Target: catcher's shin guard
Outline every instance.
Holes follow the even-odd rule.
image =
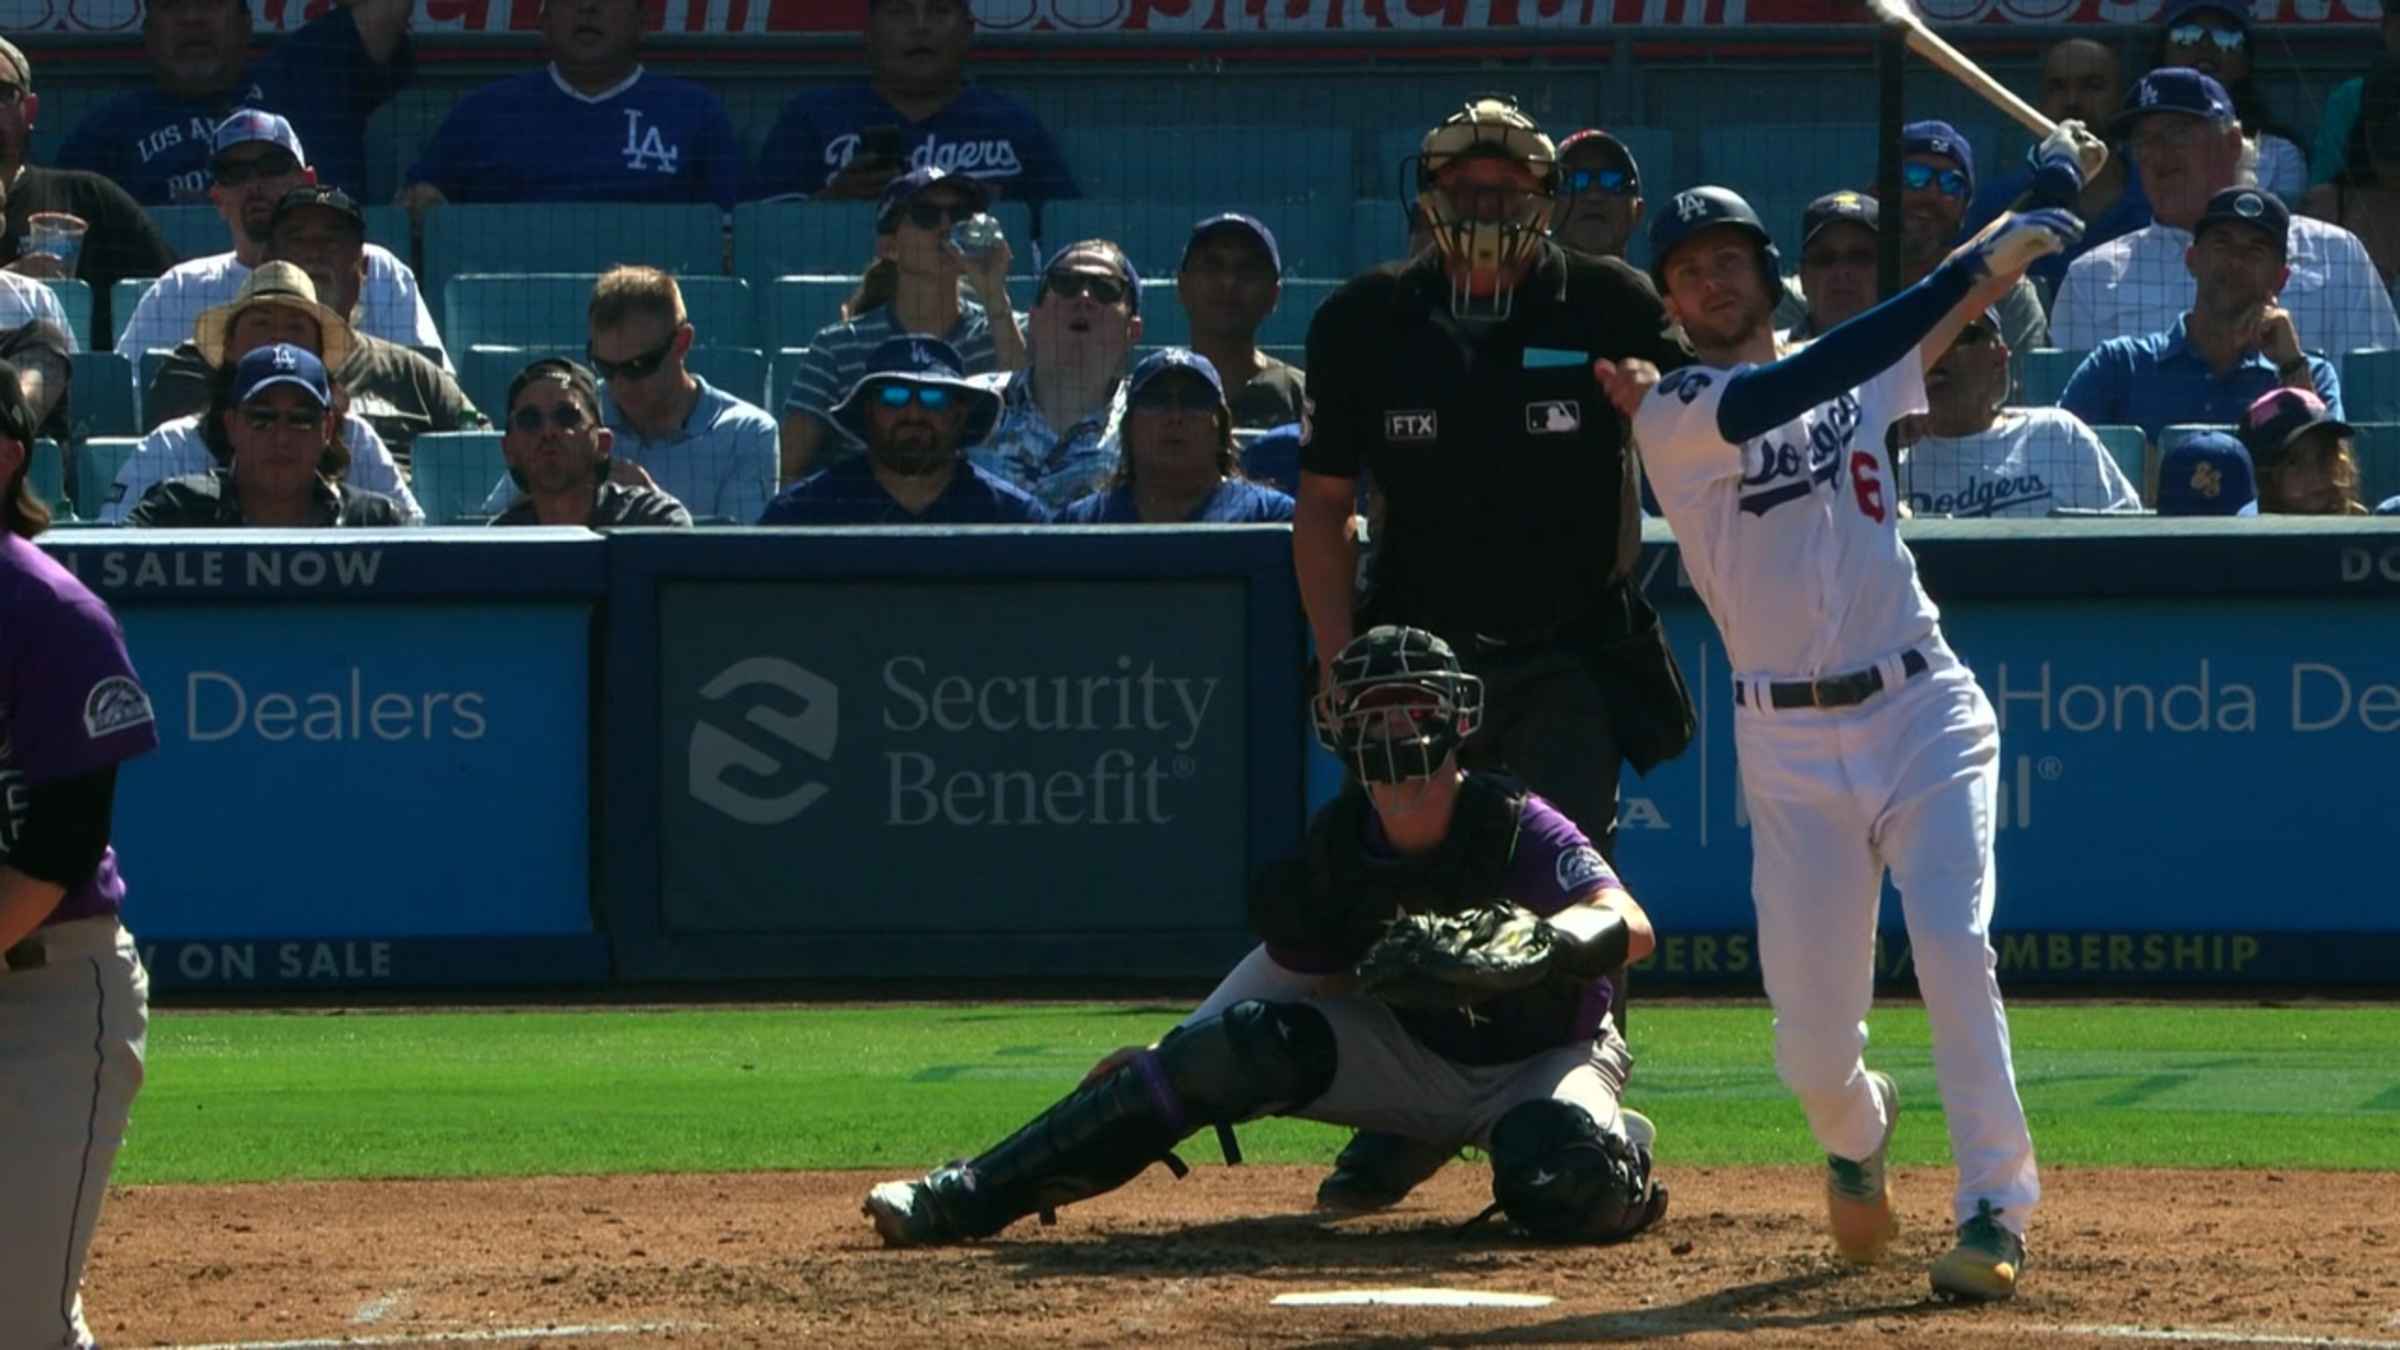
[[[945,1169],[941,1198],[959,1237],[986,1237],[1026,1214],[1049,1210],[1115,1189],[1157,1161],[1168,1160],[1175,1145],[1204,1126],[1242,1120],[1275,1108],[1299,1105],[1320,1095],[1333,1079],[1334,1035],[1322,1013],[1305,1004],[1252,1001],[1168,1035],[1157,1048],[1074,1092],[993,1148],[957,1169]]]
[[[1396,1204],[1456,1156],[1456,1147],[1379,1132],[1359,1130],[1336,1158],[1333,1171],[1320,1183],[1316,1199],[1317,1207],[1330,1212],[1361,1213],[1387,1208]]]
[[[1667,1190],[1654,1182],[1648,1146],[1602,1130],[1587,1110],[1571,1101],[1544,1099],[1521,1103],[1502,1116],[1491,1133],[1494,1200],[1510,1221],[1538,1238],[1606,1243],[1628,1239],[1655,1223],[1666,1211]]]

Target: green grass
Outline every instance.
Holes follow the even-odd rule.
[[[1061,1095],[1109,1047],[1155,1038],[1181,1014],[1161,1005],[989,1005],[736,1010],[345,1014],[160,1012],[150,1030],[149,1078],[115,1174],[121,1183],[216,1182],[311,1178],[920,1167],[985,1146]],[[2025,1005],[2012,1011],[2019,1076],[2045,1166],[2400,1168],[2400,1008]],[[1637,1012],[1635,1101],[1659,1121],[1668,1165],[1781,1164],[1815,1160],[1797,1108],[1775,1079],[1764,1007],[1652,1005]],[[1895,1153],[1904,1165],[1947,1161],[1924,1016],[1915,1006],[1896,1006],[1873,1017],[1869,1061],[1899,1077],[1906,1121]],[[1243,1127],[1244,1149],[1254,1161],[1325,1161],[1339,1142],[1336,1130],[1303,1122],[1269,1121]],[[1185,1149],[1196,1161],[1216,1156],[1205,1133]]]

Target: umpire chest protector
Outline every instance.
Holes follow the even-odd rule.
[[[1596,610],[1607,591],[1624,487],[1626,432],[1590,370],[1594,358],[1638,356],[1670,369],[1688,358],[1667,340],[1664,313],[1645,279],[1618,260],[1575,255],[1551,246],[1516,292],[1514,314],[1504,321],[1464,321],[1450,313],[1448,284],[1435,254],[1360,276],[1327,300],[1312,323],[1309,343],[1311,418],[1301,461],[1309,471],[1353,478],[1364,468],[1385,495],[1386,516],[1372,567],[1374,621],[1410,623],[1455,637],[1478,633],[1509,639],[1544,633]]]

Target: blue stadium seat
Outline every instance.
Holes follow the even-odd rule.
[[[152,286],[156,278],[121,278],[111,286],[111,323],[121,330],[143,297]],[[113,346],[116,334],[111,333],[107,335],[109,345]]]
[[[586,313],[597,273],[503,273],[454,276],[444,294],[444,335],[450,347],[484,345],[582,347],[587,334]],[[701,344],[747,345],[753,327],[753,307],[747,284],[736,277],[698,276],[676,279]]]
[[[734,274],[747,280],[762,295],[776,278],[791,275],[859,277],[874,256],[875,238],[872,203],[824,202],[743,203],[734,213]],[[1013,270],[1032,270],[1035,238],[1029,206],[1014,201],[999,203],[993,213],[1002,223],[1014,255]]]
[[[1352,204],[1352,255],[1355,271],[1363,271],[1381,262],[1399,259],[1406,254],[1408,204],[1398,199],[1362,199]]]
[[[493,487],[507,472],[500,445],[501,434],[494,431],[427,433],[416,438],[411,454],[412,488],[431,525],[471,523],[480,518],[481,507]]]
[[[1259,345],[1305,345],[1309,321],[1318,305],[1344,281],[1327,278],[1296,278],[1285,280],[1279,304],[1261,327],[1258,337]],[[1181,304],[1173,277],[1145,280],[1143,288],[1144,345],[1159,346],[1187,345],[1190,337],[1188,317]]]
[[[1872,184],[1879,166],[1876,127],[1869,122],[1806,125],[1723,125],[1700,131],[1700,181],[1732,187],[1755,207],[1789,263],[1797,261],[1799,216],[1809,201],[1826,192]],[[1671,193],[1664,186],[1649,195],[1648,214],[1670,209]]]
[[[93,344],[92,323],[93,295],[89,284],[77,278],[44,279],[45,284],[55,293],[67,315],[70,328],[80,349],[90,350]]]
[[[119,470],[140,444],[140,437],[93,437],[81,441],[74,449],[74,499],[77,516],[89,520],[97,520]]]
[[[2386,499],[2400,494],[2400,422],[2391,421],[2353,422],[2357,433],[2353,443],[2360,469],[2359,499],[2370,510]]]
[[[807,346],[820,329],[838,321],[841,303],[858,287],[858,277],[854,275],[790,275],[773,278],[764,283],[761,326],[768,348],[779,349]]]
[[[406,210],[396,205],[364,206],[367,240],[388,250],[404,263],[410,263],[415,255],[412,223]]]
[[[1044,207],[1045,246],[1052,252],[1084,238],[1110,239],[1125,248],[1144,276],[1171,278],[1188,241],[1192,225],[1222,208],[1213,203],[1087,199],[1049,203]],[[1351,209],[1349,201],[1322,200],[1313,202],[1270,204],[1253,212],[1276,233],[1287,277],[1346,279],[1351,273]]]
[[[687,368],[710,384],[747,402],[764,407],[771,407],[761,401],[768,388],[769,362],[764,352],[756,348],[727,346],[695,346],[686,356]]]
[[[780,422],[783,414],[783,401],[795,377],[794,373],[801,355],[801,349],[787,346],[775,352],[772,359],[769,380],[770,401],[762,406]]]
[[[2107,448],[2120,469],[2137,488],[2144,483],[2146,472],[2145,461],[2147,442],[2141,427],[2126,425],[2098,425],[2090,428]]]
[[[69,403],[74,439],[80,441],[96,436],[133,436],[141,430],[133,394],[131,365],[120,353],[84,350],[71,356],[73,374]]]
[[[158,227],[164,240],[180,262],[233,251],[230,231],[213,205],[188,205],[184,206],[151,206],[146,209]]]
[[[497,425],[506,417],[506,394],[509,383],[528,364],[537,359],[563,356],[581,363],[586,358],[581,344],[562,346],[488,344],[478,343],[454,354],[458,362],[457,380],[469,399]]]
[[[2355,421],[2400,421],[2400,349],[2363,349],[2347,353],[2341,360],[2341,379],[2344,410],[2347,419]]]
[[[1211,125],[1137,126],[1110,119],[1085,118],[1056,128],[1058,142],[1084,194],[1106,198],[1216,202],[1216,211],[1237,210],[1254,214],[1274,202],[1319,198],[1349,200],[1353,166],[1352,134],[1346,129]]]
[[[648,264],[684,277],[724,276],[724,214],[713,205],[540,204],[448,205],[428,213],[423,227],[423,286],[429,294],[441,294],[448,279],[470,273],[523,272],[599,272],[620,264]],[[454,346],[465,341],[445,333]]]
[[[26,484],[33,495],[52,507],[54,514],[65,515],[74,514],[73,503],[68,500],[65,488],[65,457],[57,441],[44,438],[35,442],[30,455]]]
[[[2087,356],[2088,352],[2051,348],[2035,348],[2011,353],[2013,395],[2008,402],[2018,406],[2055,406],[2069,379]]]

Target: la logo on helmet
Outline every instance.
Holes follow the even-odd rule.
[[[1678,195],[1675,204],[1679,218],[1686,221],[1699,218],[1707,214],[1709,209],[1707,202],[1695,193],[1686,192]]]

